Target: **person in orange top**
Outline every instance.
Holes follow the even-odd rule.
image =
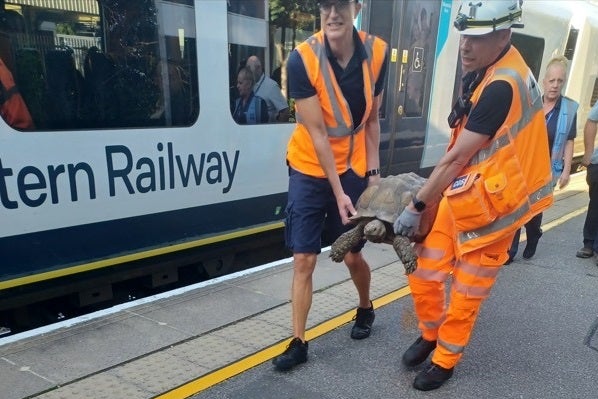
[[[0,114],[7,124],[16,129],[23,130],[33,130],[35,126],[26,104],[18,90],[12,74],[4,62],[0,58]]]
[[[379,181],[379,152],[380,130],[378,112],[381,101],[386,68],[387,48],[385,41],[353,28],[353,22],[361,8],[361,3],[351,0],[325,0],[320,3],[322,29],[297,47],[290,55],[287,63],[290,95],[295,101],[297,123],[287,148],[287,161],[289,168],[289,186],[285,228],[286,245],[293,251],[294,269],[291,294],[293,338],[285,351],[272,361],[277,370],[288,370],[306,361],[308,344],[305,338],[306,322],[312,299],[312,277],[322,245],[321,238],[325,225],[329,240],[333,240],[349,228],[349,217],[356,213],[354,204],[368,185]],[[369,337],[375,315],[370,298],[370,268],[361,253],[362,243],[346,254],[344,259],[357,290],[359,301],[351,336],[354,340]]]
[[[463,1],[454,25],[461,34],[459,48],[463,73],[462,94],[455,104],[448,119],[452,134],[446,154],[441,158],[424,185],[394,223],[394,230],[398,235],[413,236],[418,229],[422,211],[443,193],[432,229],[422,243],[416,246],[418,267],[408,278],[421,335],[403,354],[402,361],[405,366],[413,367],[423,363],[433,351],[430,365],[417,374],[413,383],[414,388],[425,391],[439,388],[450,378],[467,345],[482,302],[489,295],[498,273],[508,257],[507,253],[515,232],[521,225],[552,204],[551,165],[541,95],[532,73],[517,50],[510,43],[511,27],[517,23],[522,13],[518,0],[488,0],[475,2]],[[450,276],[452,280],[449,305],[445,305],[445,285]]]

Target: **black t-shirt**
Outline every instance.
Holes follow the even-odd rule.
[[[511,107],[513,96],[513,91],[509,83],[500,79],[491,83],[483,89],[482,93],[477,103],[470,112],[465,129],[481,134],[493,137],[498,130],[503,124]]]

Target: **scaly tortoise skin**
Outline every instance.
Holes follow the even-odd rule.
[[[379,184],[370,186],[363,192],[356,204],[356,214],[349,219],[357,223],[354,228],[342,234],[331,246],[330,256],[334,262],[341,262],[344,258],[345,254],[363,238],[376,243],[382,242],[391,244],[405,268],[406,274],[412,273],[417,267],[417,256],[414,251],[409,238],[402,236],[396,236],[393,230],[393,223],[423,185],[426,179],[412,172],[381,178]]]

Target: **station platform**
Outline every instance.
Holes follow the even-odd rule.
[[[543,214],[544,234],[533,259],[523,260],[520,254],[502,270],[490,297],[483,305],[473,336],[452,379],[435,392],[421,393],[410,386],[418,370],[406,370],[400,363],[401,355],[419,334],[404,271],[391,246],[368,243],[363,251],[372,269],[371,295],[376,309],[376,319],[370,338],[358,342],[349,338],[357,297],[346,268],[329,260],[327,250],[320,255],[314,278],[314,298],[308,321],[309,361],[286,373],[275,372],[270,360],[284,350],[291,337],[291,305],[289,300],[292,266],[290,259],[188,287],[28,332],[0,338],[0,398],[91,399],[207,398],[211,399],[296,398],[306,399],[359,398],[420,398],[425,396],[451,398],[595,398],[598,385],[598,269],[595,259],[579,259],[574,256],[582,241],[582,230],[588,199],[584,173],[574,175],[567,189],[555,192],[555,204]]]

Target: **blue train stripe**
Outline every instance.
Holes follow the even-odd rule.
[[[134,217],[8,237],[0,239],[0,253],[4,254],[0,272],[0,290],[13,287],[121,264],[132,261],[229,240],[283,227],[283,207],[287,198],[286,192],[261,197]]]

